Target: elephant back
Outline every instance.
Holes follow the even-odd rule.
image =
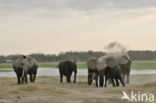
[[[101,57],[98,59],[97,66],[98,71],[99,70],[103,70],[107,68],[105,67],[109,67],[112,68],[117,65],[117,58],[113,55],[106,55]]]
[[[20,58],[16,60],[13,64],[13,68],[15,69],[19,68],[23,68],[24,65],[28,65],[28,62],[26,58],[20,57]]]
[[[38,62],[33,58],[29,56],[28,55],[27,60],[29,64],[29,68],[31,68],[35,66],[39,67],[38,66]]]
[[[119,55],[121,56],[117,56],[118,65],[119,64],[126,64],[131,63],[131,61],[128,55]]]

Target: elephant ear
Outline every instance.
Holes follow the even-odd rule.
[[[131,63],[131,61],[128,55],[122,55],[117,58],[118,60],[117,59],[118,63],[119,64],[124,64]]]
[[[103,70],[107,67],[106,59],[104,55],[103,57],[101,57],[98,59],[96,67],[98,71]]]
[[[89,68],[92,69],[96,69],[97,61],[98,59],[94,57],[92,57],[88,59],[87,63],[86,63]]]

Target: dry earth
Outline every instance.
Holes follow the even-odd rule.
[[[2,77],[0,79],[0,103],[130,103],[127,101],[122,101],[121,99],[123,90],[127,92],[128,93],[132,91],[138,92],[139,91],[145,93],[153,93],[156,97],[156,75],[132,75],[131,78],[131,84],[126,86],[127,87],[118,87],[114,88],[110,85],[109,87],[105,88],[95,88],[93,84],[90,88],[87,84],[87,77],[83,76],[81,76],[77,77],[77,82],[76,84],[70,83],[60,83],[59,81],[59,77],[37,77],[36,83],[33,84],[31,83],[24,85],[17,85],[16,82],[16,78]],[[145,102],[141,102],[139,103],[143,103]]]

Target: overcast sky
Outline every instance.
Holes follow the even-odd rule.
[[[100,51],[104,51],[104,47],[110,43],[115,41],[119,42],[131,50],[156,50],[156,0],[0,0],[0,55],[17,54],[43,53],[50,54],[57,54],[61,52],[70,51],[85,51],[89,50]]]

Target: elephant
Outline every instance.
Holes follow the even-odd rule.
[[[123,55],[120,55],[116,56],[118,64],[120,67],[121,68],[121,72],[123,80],[126,84],[129,84],[130,80],[129,79],[131,67],[131,64],[132,62],[127,54]],[[109,82],[110,83],[111,83],[110,79]]]
[[[97,72],[98,70],[97,75],[97,77],[99,77],[100,81],[99,79],[99,83],[100,87],[103,87],[104,81],[104,74],[105,76],[105,85],[106,87],[107,79],[110,78],[111,78],[113,85],[114,87],[115,85],[113,81],[115,81],[112,79],[120,80],[123,86],[125,86],[125,84],[123,80],[123,78],[119,78],[123,76],[122,75],[121,69],[119,65],[119,61],[123,63],[127,63],[127,61],[119,56],[118,56],[111,54],[107,54],[107,55],[100,57],[97,62]],[[117,86],[119,85],[117,80]],[[123,60],[122,59],[126,61],[121,61],[119,60]],[[96,81],[98,81],[98,78],[97,79],[96,77]]]
[[[131,62],[130,62],[126,64],[119,64],[119,66],[120,66],[123,79],[126,84],[129,84],[130,80],[129,79],[131,66]],[[126,80],[125,81],[125,79],[126,79]]]
[[[114,68],[106,67],[105,72],[105,87],[107,87],[107,80],[110,79],[111,79],[111,80],[113,87],[118,86],[119,86],[119,82],[118,81],[119,79],[123,87],[124,85],[125,87],[125,84],[121,75],[121,69],[119,65],[115,65],[117,66],[112,67]],[[116,80],[116,84],[115,86],[114,79]]]
[[[132,61],[130,59],[128,55],[123,55],[119,57],[118,58],[118,63],[121,69],[122,74],[123,78],[123,80],[127,83],[125,84],[129,84],[129,78],[131,66]],[[126,77],[126,82],[125,80]]]
[[[22,55],[21,57],[16,60],[13,64],[13,70],[15,71],[17,78],[17,84],[19,84],[23,83],[21,84],[26,83],[24,84],[28,83],[27,74],[31,75],[30,76],[30,82],[35,82],[35,80],[37,72],[38,65],[37,61],[33,58],[29,56],[26,56]],[[22,82],[21,80],[22,78]]]
[[[30,67],[31,68],[29,72],[28,70],[28,74],[30,75],[30,82],[35,82],[36,76],[37,75],[38,63],[35,59],[29,56],[28,55],[27,59],[30,65],[32,65],[34,66]]]
[[[94,78],[95,79],[96,79],[97,69],[96,67],[98,58],[94,57],[91,57],[87,60],[86,65],[87,63],[88,73],[88,84],[91,85]],[[96,82],[96,87],[98,84],[98,82]]]
[[[60,75],[60,81],[62,84],[63,80],[63,75],[67,77],[66,78],[67,83],[70,83],[71,81],[71,76],[74,71],[74,79],[73,83],[76,83],[76,79],[77,69],[77,65],[75,61],[64,60],[64,61],[59,62],[58,66]]]

